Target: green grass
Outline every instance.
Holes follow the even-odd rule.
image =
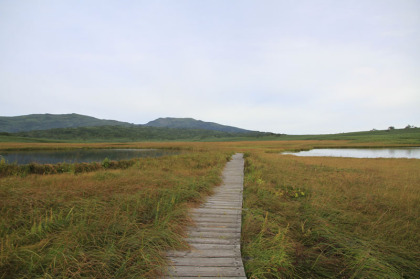
[[[42,143],[46,143],[59,142],[61,141],[42,138],[35,138],[23,137],[17,136],[10,134],[7,135],[3,134],[4,135],[0,135],[0,143],[7,142],[29,143],[38,143],[36,142]]]
[[[144,126],[132,126],[111,126],[89,127],[67,128],[61,128],[45,130],[41,130],[22,132],[11,134],[13,136],[63,141],[72,142],[125,142],[148,141],[208,141],[206,140],[217,141],[222,139],[231,138],[256,139],[273,134],[269,133],[251,132],[250,133],[228,132],[209,130],[178,128],[171,128]]]
[[[407,129],[382,130],[372,131],[356,132],[335,134],[315,135],[286,135],[280,138],[282,140],[345,140],[357,142],[377,143],[382,142],[398,144],[420,144],[420,128],[411,128]]]

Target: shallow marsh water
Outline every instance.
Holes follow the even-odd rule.
[[[299,156],[318,157],[341,157],[364,158],[399,158],[420,159],[420,147],[410,147],[406,148],[334,148],[314,149],[306,151],[294,152],[285,152],[281,154],[287,154]]]
[[[74,149],[70,150],[53,150],[31,151],[20,151],[6,152],[0,151],[0,159],[4,158],[7,163],[16,163],[20,165],[32,163],[47,164],[65,163],[100,162],[107,158],[114,161],[125,160],[142,157],[159,157],[161,156],[178,154],[178,151],[159,149]]]

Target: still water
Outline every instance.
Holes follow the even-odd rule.
[[[142,157],[157,157],[169,155],[179,154],[179,151],[156,149],[76,149],[78,150],[73,150],[23,151],[4,152],[0,150],[0,158],[3,157],[7,163],[16,163],[20,165],[32,163],[47,164],[66,163],[101,162],[106,158],[117,161],[120,160],[125,160]]]
[[[401,158],[420,159],[420,147],[411,147],[409,148],[347,148],[339,149],[341,148],[333,149],[335,148],[325,149],[313,149],[308,151],[292,152],[285,152],[281,154],[289,154],[299,156],[313,156],[330,157],[342,157],[365,158]]]

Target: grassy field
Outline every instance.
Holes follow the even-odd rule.
[[[334,134],[318,135],[286,135],[280,139],[287,140],[346,140],[356,142],[367,142],[380,144],[385,142],[389,143],[400,144],[420,144],[420,128],[407,128],[403,129],[381,130],[355,132]]]
[[[140,159],[136,165],[124,170],[105,170],[77,175],[71,174],[48,175],[10,176],[0,179],[0,233],[1,237],[0,278],[156,278],[165,262],[161,252],[171,248],[182,248],[184,244],[181,240],[185,226],[189,221],[186,215],[186,210],[211,192],[211,187],[219,183],[221,171],[230,155],[225,152],[204,152],[157,158]]]
[[[368,159],[296,157],[289,155],[268,154],[263,152],[253,152],[247,156],[244,201],[243,232],[243,253],[248,278],[419,278],[420,224],[420,160],[396,159]]]
[[[19,174],[0,178],[0,233],[1,239],[0,278],[155,278],[166,264],[162,252],[170,248],[183,248],[182,236],[189,220],[186,214],[188,208],[200,202],[220,180],[220,174],[229,156],[235,152],[244,152],[246,159],[242,243],[242,252],[248,278],[419,278],[420,246],[420,159],[364,159],[299,157],[278,154],[282,151],[308,149],[316,147],[395,146],[394,141],[378,142],[298,140],[285,141],[198,143],[181,142],[173,143],[94,143],[90,144],[48,143],[0,143],[0,149],[127,148],[167,148],[185,150],[181,155],[157,158],[143,158],[127,169],[102,169],[87,173],[67,173],[51,175],[37,175]]]

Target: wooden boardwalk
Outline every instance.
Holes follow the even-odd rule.
[[[167,255],[171,263],[166,278],[204,278],[208,279],[213,278],[231,278],[246,279],[241,256],[240,246],[243,179],[244,160],[242,154],[235,154],[230,162],[228,162],[223,172],[223,181],[222,185],[216,188],[214,195],[210,196],[202,206],[191,211],[191,215],[196,225],[188,228],[188,235],[187,242],[191,245],[191,250],[187,251],[169,251]]]

